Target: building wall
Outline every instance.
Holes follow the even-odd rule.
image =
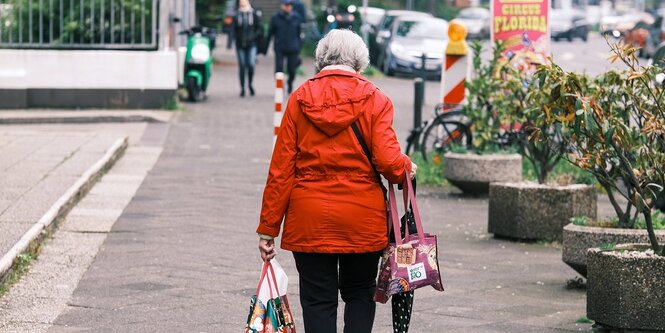
[[[0,108],[159,108],[174,97],[178,87],[178,79],[181,74],[178,68],[178,47],[186,44],[186,39],[177,33],[195,23],[195,0],[160,0],[158,48],[152,51],[87,50],[68,50],[0,49]],[[180,23],[174,23],[172,17],[179,17]]]
[[[173,95],[177,89],[177,59],[175,51],[164,50],[154,51],[113,51],[107,50],[83,51],[33,50],[0,50],[0,107],[7,108],[86,108],[93,107],[116,108],[158,108],[166,103]]]

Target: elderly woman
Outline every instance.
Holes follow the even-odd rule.
[[[407,175],[415,176],[416,166],[402,153],[393,127],[393,104],[374,84],[359,74],[369,63],[368,50],[360,37],[349,30],[331,30],[319,43],[316,50],[316,63],[320,72],[293,92],[288,102],[276,142],[263,198],[262,209],[258,228],[260,253],[264,260],[275,257],[274,238],[278,236],[284,219],[281,247],[293,252],[299,276],[300,294],[305,330],[310,333],[336,332],[338,289],[345,303],[344,332],[371,332],[375,313],[374,293],[378,262],[381,252],[388,244],[385,202],[381,187],[372,166],[390,182],[402,183]],[[371,153],[371,163],[354,133],[351,124],[356,125]]]

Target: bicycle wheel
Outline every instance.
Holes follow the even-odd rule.
[[[421,143],[421,153],[425,161],[429,161],[432,156],[441,156],[450,149],[451,145],[470,146],[472,138],[471,133],[468,126],[459,121],[453,120],[444,120],[440,118],[436,118],[431,125],[425,129]]]

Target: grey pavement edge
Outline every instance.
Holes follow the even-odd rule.
[[[0,111],[0,124],[10,125],[23,124],[60,124],[67,123],[71,124],[92,123],[113,123],[136,122],[169,122],[175,112],[170,111],[156,110],[93,110],[10,110]]]
[[[105,171],[109,169],[122,155],[128,146],[128,137],[119,139],[107,150],[105,155],[89,168],[81,176],[51,207],[21,238],[11,249],[0,258],[0,279],[4,277],[12,268],[17,257],[28,250],[32,246],[41,241],[46,231],[48,231],[54,222],[65,216],[75,205],[79,199],[83,197],[92,187]]]

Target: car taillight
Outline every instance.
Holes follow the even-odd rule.
[[[224,21],[224,24],[228,25],[232,24],[233,20],[233,17],[229,16],[227,16]]]
[[[662,31],[661,33],[660,40],[661,42],[665,42],[665,31]]]

